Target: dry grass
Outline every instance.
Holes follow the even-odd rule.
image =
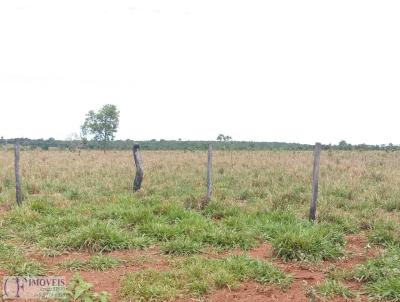
[[[21,155],[24,192],[27,203],[38,200],[46,200],[60,208],[68,208],[73,204],[104,204],[117,203],[123,198],[133,198],[140,201],[176,202],[188,207],[196,207],[205,193],[206,163],[206,152],[162,151],[142,151],[145,173],[145,178],[142,190],[134,195],[131,190],[134,172],[133,161],[130,152],[111,151],[105,154],[99,151],[87,151],[80,154],[69,152],[24,151]],[[357,232],[364,229],[372,229],[400,222],[400,152],[334,152],[324,151],[322,155],[318,212],[319,221],[341,225],[345,232]],[[214,153],[214,202],[240,207],[246,207],[247,211],[277,210],[292,211],[301,219],[307,218],[311,189],[310,183],[312,164],[312,152],[276,151],[236,151],[230,152],[220,151]],[[0,155],[0,203],[4,209],[9,205],[14,205],[14,194],[13,153],[2,151]]]
[[[342,256],[343,238],[346,233],[365,233],[372,243],[386,247],[400,245],[399,227],[400,217],[400,152],[337,152],[323,151],[321,159],[320,192],[318,203],[318,226],[313,226],[307,222],[311,192],[312,152],[286,151],[218,151],[214,153],[214,194],[210,206],[201,212],[197,206],[205,194],[206,166],[207,156],[205,151],[142,151],[145,173],[143,189],[135,194],[132,190],[134,168],[131,152],[111,151],[105,154],[99,151],[83,151],[80,157],[77,153],[58,151],[21,151],[21,164],[25,206],[19,210],[15,205],[13,152],[0,152],[0,244],[17,246],[22,245],[33,251],[50,254],[66,250],[108,251],[146,247],[153,244],[159,245],[162,251],[173,256],[198,254],[207,249],[250,248],[266,240],[273,244],[276,255],[285,259],[310,260],[332,259]],[[0,255],[0,264],[7,262],[8,255]]]

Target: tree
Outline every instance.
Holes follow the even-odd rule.
[[[352,148],[351,144],[347,143],[345,140],[341,140],[338,145],[339,149],[344,150],[350,150]]]
[[[66,137],[67,147],[70,151],[74,151],[78,150],[79,156],[81,153],[81,149],[82,149],[86,146],[87,142],[87,139],[83,137],[81,136],[83,135],[78,135],[78,134],[74,132],[70,134]]]
[[[93,140],[101,142],[103,147],[104,153],[108,142],[113,141],[119,125],[119,112],[115,105],[108,104],[103,106],[100,110],[96,112],[92,110],[87,113],[85,121],[83,125],[81,126],[82,136],[85,137],[89,135],[93,137]]]
[[[224,142],[223,148],[224,150],[230,145],[232,145],[233,141],[232,142],[232,137],[228,135],[220,134],[217,137],[217,141],[222,142],[220,143]],[[233,167],[233,158],[232,151],[230,150],[231,164]],[[229,145],[227,144],[230,143]],[[228,148],[231,149],[230,147]]]
[[[227,142],[232,141],[232,137],[227,135],[221,134],[220,133],[217,137],[217,141],[221,142],[224,141],[222,142]]]
[[[65,140],[68,142],[67,146],[70,151],[75,151],[78,147],[80,143],[80,138],[78,134],[74,132],[68,135]]]

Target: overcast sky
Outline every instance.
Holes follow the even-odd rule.
[[[0,0],[0,136],[65,139],[71,132],[78,132],[87,111],[109,103],[116,104],[121,112],[118,138],[211,140],[222,132],[240,140],[338,143],[342,138],[352,143],[400,143],[400,1],[337,0],[333,1],[237,0],[142,0],[107,1],[99,0]]]

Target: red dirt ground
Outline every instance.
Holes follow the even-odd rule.
[[[368,242],[366,236],[358,235],[347,236],[346,256],[343,260],[335,261],[324,261],[320,266],[314,267],[308,267],[299,263],[293,262],[283,262],[276,259],[272,259],[272,246],[266,243],[254,249],[249,252],[250,256],[258,259],[271,260],[280,268],[294,277],[294,281],[288,290],[284,291],[277,287],[273,286],[262,286],[254,282],[249,282],[243,283],[239,289],[232,291],[228,289],[219,290],[206,299],[213,302],[232,301],[240,301],[245,302],[256,301],[290,301],[307,302],[312,300],[307,295],[307,287],[322,283],[325,279],[325,274],[333,264],[336,268],[350,269],[361,263],[365,262],[368,258],[377,256],[380,251],[378,248],[372,248],[366,249]],[[352,290],[359,290],[361,286],[358,282],[344,282]],[[340,298],[326,299],[326,301],[351,301],[351,299]],[[363,301],[368,299],[366,297],[362,297]],[[190,299],[186,301],[194,301]]]
[[[141,256],[145,256],[147,260],[142,263],[122,265],[105,271],[78,271],[84,280],[92,284],[95,291],[106,291],[111,294],[112,300],[110,301],[115,302],[119,301],[118,296],[118,291],[120,287],[120,281],[126,273],[152,268],[160,271],[168,269],[169,263],[166,258],[161,255],[158,247],[154,247],[143,251],[138,250],[120,251],[116,251],[106,254],[109,256],[124,260],[134,259]],[[55,257],[51,257],[35,256],[34,258],[49,267],[54,267],[63,262],[69,260],[87,260],[96,254],[72,252],[61,256]],[[53,269],[50,274],[61,276],[65,276],[68,283],[76,272],[63,269]]]
[[[359,264],[365,262],[368,258],[377,256],[380,251],[376,248],[365,248],[368,246],[367,239],[362,235],[352,235],[347,237],[346,256],[344,259],[336,261],[326,261],[318,265],[306,265],[295,262],[284,262],[273,257],[272,247],[269,243],[264,243],[260,246],[249,251],[249,255],[254,258],[272,261],[276,265],[286,272],[292,274],[294,281],[288,290],[284,291],[278,287],[274,286],[265,286],[252,282],[244,282],[237,290],[222,289],[215,292],[206,298],[207,301],[217,302],[228,301],[246,301],[250,302],[267,301],[294,301],[305,302],[311,300],[307,295],[307,286],[313,286],[325,280],[325,274],[332,265],[337,268],[350,269]],[[137,271],[149,268],[153,268],[160,271],[168,269],[169,265],[168,258],[162,255],[157,247],[145,250],[117,251],[107,254],[117,258],[126,260],[145,255],[148,260],[143,263],[133,264],[118,267],[101,272],[96,271],[84,272],[80,272],[83,278],[88,282],[92,283],[95,291],[108,291],[112,296],[112,302],[121,301],[118,297],[118,291],[120,287],[120,281],[125,273],[133,271]],[[53,268],[58,264],[66,260],[77,259],[86,260],[93,254],[74,252],[55,257],[33,256],[39,261],[48,267]],[[51,270],[51,274],[65,276],[69,282],[74,272],[55,268]],[[238,250],[234,250],[221,254],[207,254],[208,257],[222,257],[231,254],[238,254],[243,252]],[[355,290],[360,289],[360,284],[356,282],[346,282],[346,285]],[[350,301],[343,298],[336,298],[334,299],[327,299],[327,301]],[[178,301],[198,301],[198,299],[188,299]],[[0,272],[0,277],[5,273]]]

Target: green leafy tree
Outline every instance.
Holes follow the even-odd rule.
[[[102,143],[103,149],[105,153],[106,147],[108,142],[113,141],[119,125],[119,111],[115,105],[108,104],[103,106],[100,110],[96,112],[92,110],[87,113],[85,121],[83,125],[81,126],[82,136],[85,137],[89,135],[93,137],[94,140]]]

